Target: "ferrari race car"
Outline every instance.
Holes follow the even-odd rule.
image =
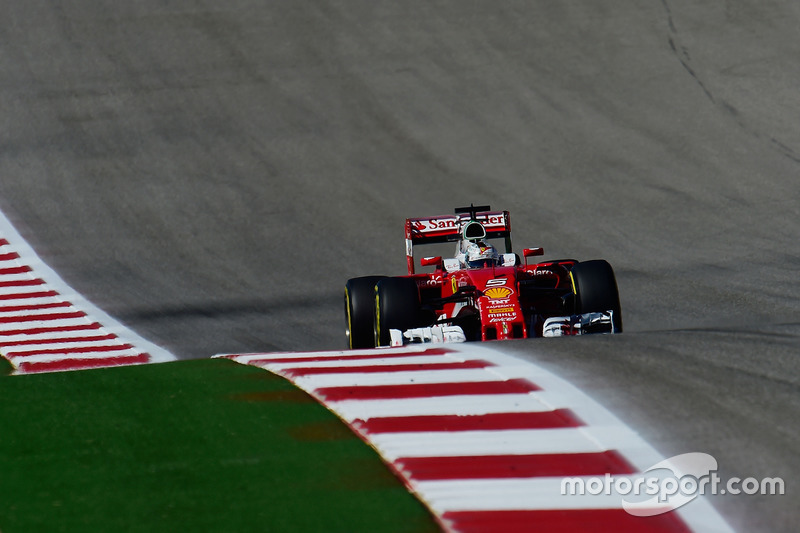
[[[528,264],[528,258],[543,255],[543,248],[525,248],[521,258],[512,251],[510,215],[508,211],[491,211],[489,206],[472,206],[455,209],[454,215],[406,219],[405,230],[408,275],[392,277],[371,275],[347,280],[344,297],[347,341],[350,349],[400,345],[416,342],[449,342],[482,341],[622,332],[622,317],[617,285],[612,267],[604,260],[579,261],[568,259]],[[419,265],[433,270],[425,273],[416,273],[414,250],[417,245],[456,242],[455,257],[422,257]],[[500,240],[506,252],[500,254],[490,242]]]

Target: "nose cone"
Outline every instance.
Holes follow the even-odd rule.
[[[472,277],[474,285],[482,290],[482,294],[478,302],[482,325],[482,340],[501,340],[515,338],[524,338],[526,334],[525,320],[519,302],[515,288],[516,282],[515,271],[513,267],[507,268],[499,268],[481,271]]]

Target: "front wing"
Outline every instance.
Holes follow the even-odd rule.
[[[552,337],[571,336],[591,334],[615,334],[613,323],[613,310],[602,312],[595,312],[569,316],[551,317],[545,320],[543,327],[543,337]],[[466,342],[466,337],[461,327],[457,326],[440,326],[435,326],[411,329],[403,331],[395,329],[390,330],[391,343],[393,347],[417,343],[443,343]]]

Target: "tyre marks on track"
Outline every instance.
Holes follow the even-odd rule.
[[[433,347],[414,345],[401,348],[305,353],[237,354],[216,356],[263,368],[287,378],[332,410],[377,451],[404,482],[431,509],[444,530],[457,532],[581,530],[654,532],[727,531],[727,526],[703,499],[680,510],[645,518],[625,513],[619,495],[561,495],[561,481],[565,477],[631,476],[663,459],[634,432],[574,387],[539,367],[480,345],[453,345]]]
[[[0,215],[0,354],[13,364],[16,374],[76,370],[174,360],[172,355],[138,337],[78,295],[41,261],[2,215]]]

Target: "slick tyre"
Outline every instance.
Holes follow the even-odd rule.
[[[618,289],[614,273],[610,264],[604,260],[593,260],[575,264],[570,273],[574,287],[575,297],[575,310],[576,314],[595,312],[613,311],[613,333],[622,333],[622,317]]]
[[[375,286],[378,281],[385,278],[385,276],[367,276],[347,280],[344,297],[347,345],[350,349],[371,348],[375,346],[374,342]]]
[[[375,308],[374,337],[376,346],[387,346],[391,344],[390,329],[404,330],[420,326],[420,297],[416,282],[412,279],[406,278],[395,278],[389,277],[378,282],[375,287],[374,304]]]

